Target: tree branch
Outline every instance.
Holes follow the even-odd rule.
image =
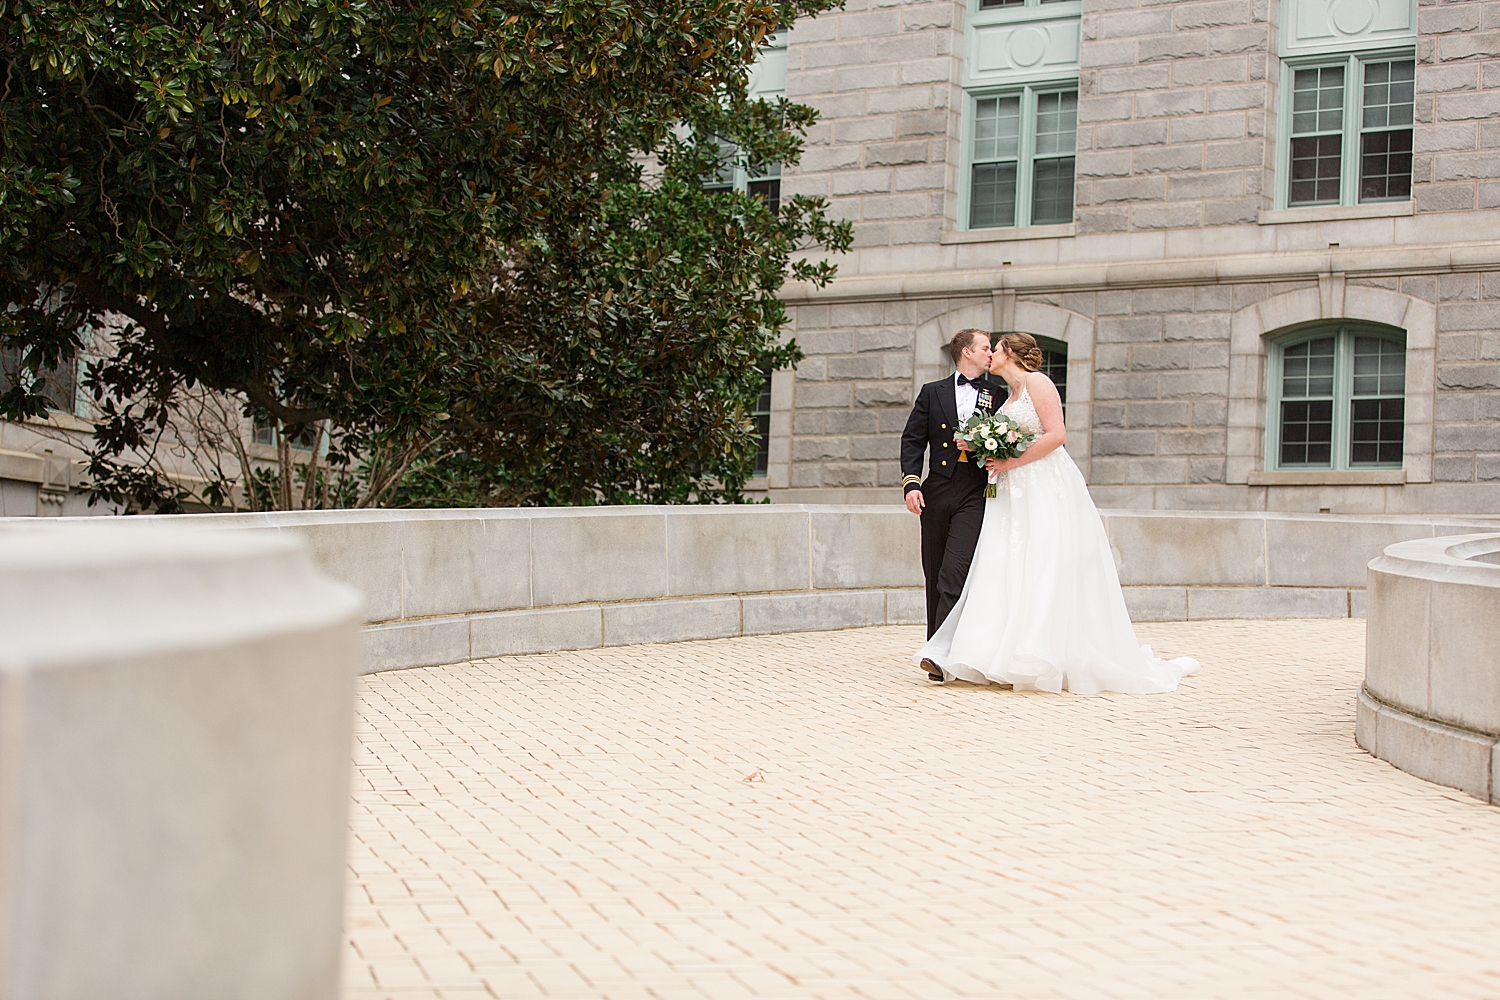
[[[287,425],[297,426],[331,418],[331,414],[324,410],[313,408],[300,408],[290,407],[280,402],[265,383],[255,380],[248,380],[242,384],[235,386],[246,394],[249,399]]]

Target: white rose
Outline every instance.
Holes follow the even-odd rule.
[[[988,450],[995,450],[998,446],[998,442],[993,439],[987,439],[985,443]]]

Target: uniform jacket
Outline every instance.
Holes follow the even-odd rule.
[[[956,474],[975,477],[981,484],[986,478],[982,463],[958,461],[959,451],[953,439],[958,423],[955,379],[950,376],[924,385],[918,395],[902,436],[901,449],[901,467],[903,475],[903,492],[921,488],[924,453],[930,452],[928,476],[950,479]],[[986,374],[981,376],[975,412],[992,412],[1004,402],[1009,391],[1005,383]]]

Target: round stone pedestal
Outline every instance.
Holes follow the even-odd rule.
[[[1484,800],[1500,804],[1500,618],[1500,532],[1413,540],[1391,545],[1368,565],[1366,674],[1358,705],[1356,739],[1370,753],[1424,779],[1458,788]]]

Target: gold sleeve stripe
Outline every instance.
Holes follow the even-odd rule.
[[[916,475],[906,475],[902,481],[902,486],[904,487],[911,484],[920,484],[921,478]]]

